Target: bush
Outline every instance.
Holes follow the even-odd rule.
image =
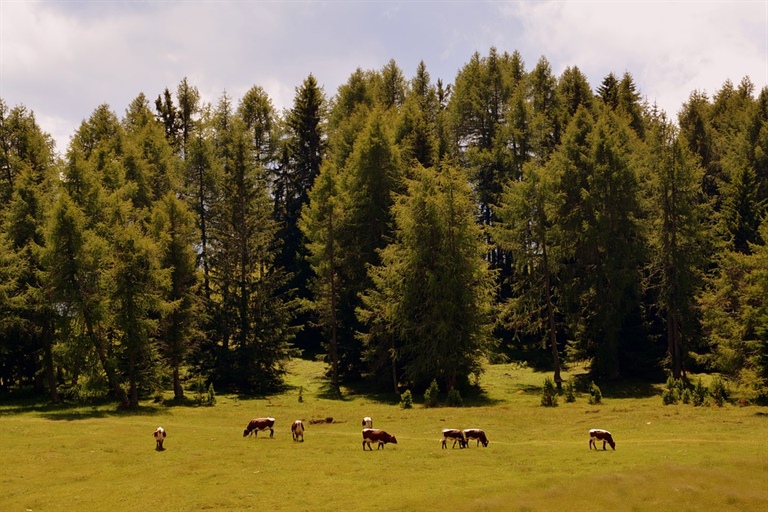
[[[593,405],[602,403],[602,394],[600,388],[592,381],[590,385],[589,392],[590,396],[588,400],[588,403]]]
[[[719,407],[723,406],[728,396],[728,393],[725,382],[719,377],[715,377],[712,382],[711,387],[712,387],[711,392],[715,404]]]
[[[410,390],[407,390],[401,394],[400,407],[404,409],[412,409],[413,403],[412,394]]]
[[[694,406],[700,406],[705,404],[708,393],[709,395],[707,388],[703,384],[703,383],[700,377],[697,383],[693,390],[692,395],[692,402]]]
[[[300,386],[298,394],[298,401],[299,403],[303,403],[303,386]]]
[[[670,376],[666,382],[666,387],[662,394],[662,400],[664,405],[670,405],[677,404],[682,398],[685,404],[687,403],[684,391],[684,386],[683,382]]]
[[[211,382],[208,387],[207,396],[207,405],[212,406],[216,404],[216,399],[214,387],[212,382]]]
[[[435,378],[433,380],[429,387],[424,394],[424,407],[437,407],[438,403],[439,388]]]
[[[555,407],[558,405],[558,401],[556,389],[554,383],[550,377],[546,377],[544,383],[544,387],[543,394],[541,400],[541,405],[547,407]]]
[[[446,402],[448,406],[454,407],[458,407],[462,406],[463,400],[461,396],[459,391],[453,388],[448,391]]]
[[[576,400],[575,385],[572,379],[569,379],[565,385],[565,399],[567,403],[574,403]]]

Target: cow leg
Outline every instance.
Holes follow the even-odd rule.
[[[275,429],[270,428],[270,438],[273,438],[274,430]]]
[[[447,442],[446,439],[443,439],[441,443],[442,450],[443,448],[444,450],[447,446]]]
[[[606,441],[603,441],[603,449],[605,452],[606,448]]]

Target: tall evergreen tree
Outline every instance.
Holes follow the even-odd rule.
[[[288,326],[292,320],[294,305],[286,288],[286,279],[283,269],[274,265],[277,225],[271,217],[272,212],[263,169],[256,166],[252,158],[250,137],[242,120],[231,113],[227,102],[223,100],[217,113],[218,139],[218,151],[224,173],[221,198],[214,207],[216,211],[211,231],[211,274],[213,295],[217,298],[215,309],[218,315],[219,342],[220,350],[216,378],[227,386],[242,391],[265,392],[277,389],[285,372],[285,362],[291,354],[290,344],[295,331]]]
[[[633,151],[636,144],[625,122],[610,111],[604,111],[596,121],[582,108],[574,118],[553,164],[559,175],[561,200],[557,216],[564,239],[568,241],[564,254],[567,263],[563,278],[567,284],[566,296],[569,306],[571,329],[575,337],[574,350],[592,360],[591,372],[597,376],[614,379],[621,375],[620,363],[624,346],[636,339],[638,332],[632,332],[631,326],[639,324],[639,286],[642,239],[639,222],[639,195]]]
[[[202,303],[198,294],[198,278],[196,264],[195,244],[197,240],[193,215],[184,202],[170,192],[157,202],[153,210],[152,221],[152,232],[159,245],[160,266],[169,273],[169,284],[165,297],[157,336],[160,346],[160,353],[172,371],[174,398],[180,400],[184,395],[180,373],[181,368],[194,345],[201,337],[200,329],[204,321]]]
[[[308,257],[313,273],[309,288],[312,292],[312,299],[308,306],[317,314],[317,321],[327,341],[325,349],[330,367],[331,384],[335,393],[340,393],[340,336],[339,331],[343,326],[340,299],[345,284],[342,275],[345,264],[345,255],[343,243],[343,231],[345,224],[345,206],[350,203],[345,199],[340,174],[333,164],[327,163],[322,166],[321,171],[310,193],[310,201],[308,207],[303,210],[300,226],[308,241]]]
[[[706,204],[700,203],[703,172],[680,138],[674,126],[668,122],[663,114],[658,114],[651,119],[647,138],[650,178],[648,182],[649,218],[651,226],[649,230],[650,254],[648,274],[648,283],[654,298],[652,309],[657,311],[663,319],[669,364],[673,377],[680,380],[686,370],[686,355],[693,345],[699,331],[699,315],[695,299],[699,294],[703,277],[701,271],[705,262],[705,249],[709,244],[706,231]]]
[[[560,354],[558,339],[564,328],[562,320],[563,316],[557,312],[559,289],[558,283],[562,262],[554,213],[556,205],[556,173],[546,167],[540,167],[530,164],[525,166],[522,179],[508,183],[498,212],[501,223],[494,227],[494,237],[503,249],[509,251],[514,259],[515,271],[511,276],[513,292],[502,308],[502,322],[518,335],[539,335],[544,349],[549,345],[555,382],[559,390],[562,384]]]
[[[278,239],[282,240],[282,246],[275,265],[286,269],[291,277],[289,287],[297,290],[302,298],[307,298],[307,284],[310,277],[310,271],[306,258],[306,242],[298,226],[302,209],[308,200],[308,195],[326,155],[326,100],[323,91],[311,73],[297,89],[293,107],[286,113],[286,138],[279,169],[276,174],[273,192],[275,204],[275,217],[279,225]],[[309,331],[305,331],[303,338],[298,340],[301,346],[308,347],[311,343]]]
[[[445,165],[439,172],[432,169],[416,168],[406,194],[394,206],[397,229],[397,239],[381,251],[383,265],[371,268],[374,287],[365,297],[365,305],[360,316],[372,327],[365,338],[373,371],[381,368],[382,355],[388,357],[394,369],[393,378],[415,388],[425,388],[432,379],[437,379],[445,389],[456,389],[467,384],[469,375],[481,371],[480,358],[490,347],[490,315],[493,292],[493,276],[483,258],[484,249],[479,226],[474,221],[474,204],[467,180],[459,170]]]

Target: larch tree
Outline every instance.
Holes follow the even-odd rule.
[[[184,395],[180,374],[180,370],[191,350],[201,338],[200,328],[204,325],[204,312],[198,291],[199,282],[196,264],[195,244],[197,240],[193,215],[184,201],[179,199],[173,192],[169,192],[155,204],[152,214],[152,232],[158,244],[160,267],[169,270],[169,281],[163,301],[157,338],[161,354],[172,371],[172,382],[175,399],[180,400]]]
[[[317,322],[327,341],[325,348],[330,369],[331,386],[336,394],[340,394],[340,369],[339,332],[342,327],[341,322],[340,296],[343,292],[344,284],[342,274],[345,263],[345,254],[342,239],[345,223],[345,207],[349,202],[343,197],[344,189],[341,184],[341,176],[333,164],[327,163],[321,167],[321,171],[310,193],[308,207],[304,208],[299,226],[308,240],[308,257],[313,274],[310,284],[312,298],[308,301],[308,307],[315,312]]]
[[[483,257],[485,250],[480,228],[475,221],[475,207],[469,185],[464,174],[454,166],[444,165],[439,171],[420,167],[414,169],[407,191],[394,206],[396,229],[396,240],[381,251],[382,265],[370,267],[374,288],[364,296],[365,307],[360,310],[361,318],[372,326],[365,341],[371,355],[386,354],[394,366],[393,377],[409,387],[425,389],[434,378],[447,390],[459,388],[468,384],[469,375],[481,372],[480,359],[490,347],[491,307],[494,290],[494,277]]]
[[[696,160],[679,137],[676,129],[662,113],[651,117],[646,138],[649,173],[647,189],[650,252],[647,273],[647,286],[655,298],[653,309],[663,318],[669,364],[673,377],[680,380],[686,371],[686,357],[699,331],[698,307],[695,301],[700,292],[703,281],[702,269],[705,265],[705,248],[710,244],[707,240],[707,204],[701,202],[703,172]]]

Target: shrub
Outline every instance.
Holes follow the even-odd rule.
[[[569,379],[566,383],[565,388],[565,398],[567,403],[572,403],[576,401],[575,390],[575,386],[573,380]]]
[[[602,403],[602,394],[600,389],[593,381],[590,384],[589,392],[590,396],[588,400],[588,403],[593,405]]]
[[[198,405],[203,405],[203,399],[206,389],[202,375],[198,375],[195,381],[194,386],[195,397]]]
[[[687,388],[683,390],[681,399],[683,404],[690,404],[692,399],[691,397],[691,393],[690,389]]]
[[[214,387],[212,382],[211,382],[208,387],[207,394],[207,405],[212,406],[216,404],[216,399]]]
[[[717,406],[722,407],[728,396],[728,392],[724,381],[719,377],[715,377],[712,382],[711,387],[711,393],[714,401]]]
[[[705,404],[708,393],[707,388],[703,384],[701,378],[699,378],[696,385],[693,390],[692,395],[692,402],[694,406],[700,406]]]
[[[303,386],[300,386],[298,394],[298,401],[299,403],[303,403]]]
[[[433,380],[429,387],[424,394],[424,407],[437,407],[438,403],[439,388],[435,378]]]
[[[452,387],[448,392],[446,402],[448,406],[454,407],[458,407],[462,406],[463,400],[461,396],[459,391]]]
[[[412,394],[410,390],[407,390],[401,394],[400,407],[404,409],[408,409],[412,408],[413,404]]]
[[[662,400],[664,405],[670,405],[677,404],[682,397],[686,403],[684,395],[684,386],[683,382],[670,376],[666,382],[666,387],[662,394]]]
[[[556,389],[554,383],[550,377],[546,377],[544,382],[544,386],[543,393],[541,400],[541,405],[547,407],[554,407],[558,405],[558,401]]]

